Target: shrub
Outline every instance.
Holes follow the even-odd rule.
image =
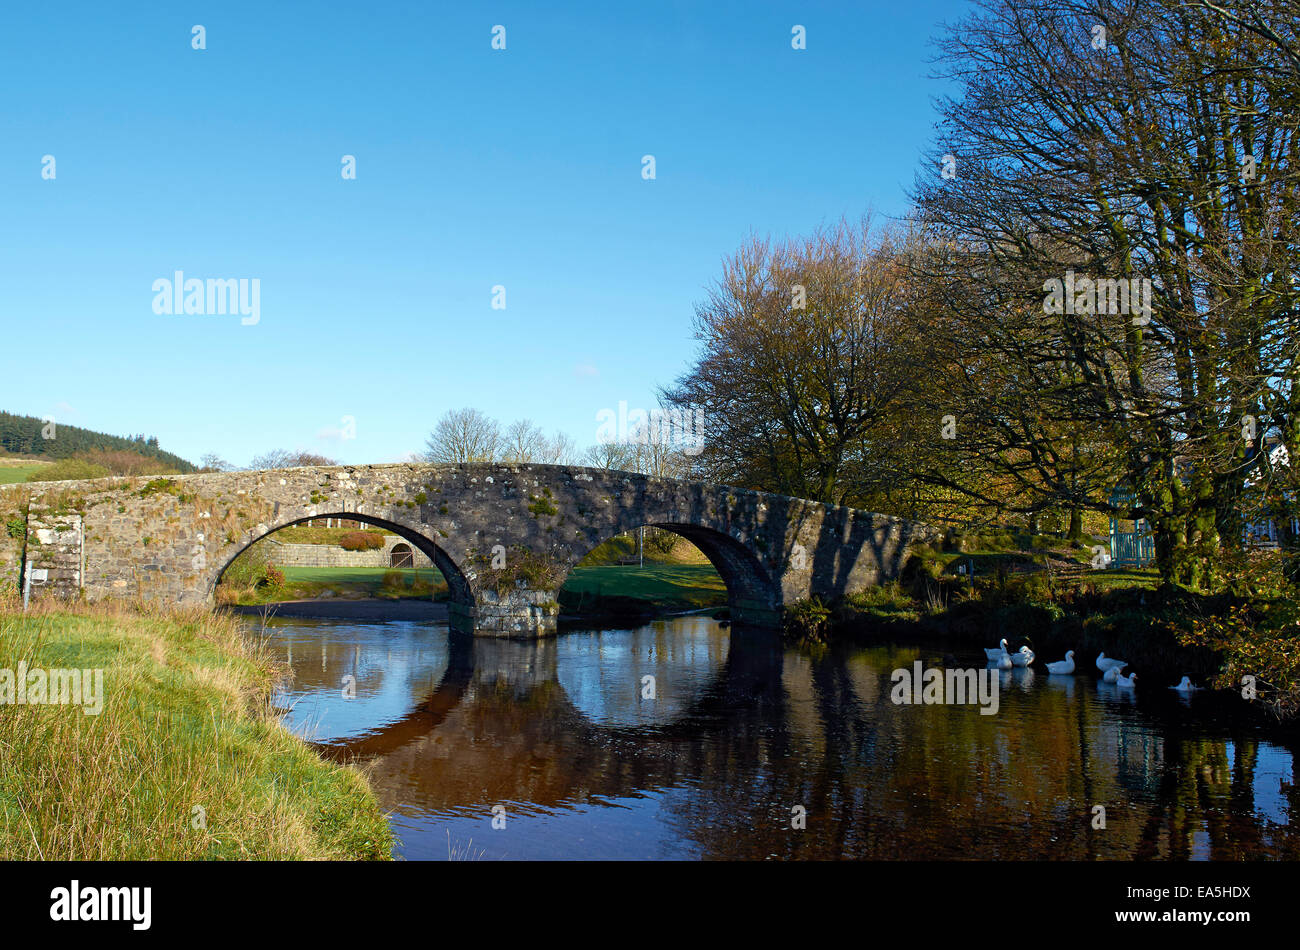
[[[362,531],[351,531],[345,534],[340,538],[339,543],[342,548],[349,551],[362,551],[379,549],[383,547],[385,543],[384,533],[379,531],[364,530]]]
[[[793,639],[817,642],[823,642],[828,621],[832,610],[815,597],[798,601],[786,607],[783,612],[783,625],[787,636]]]
[[[492,567],[493,556],[477,553],[472,559],[479,567],[481,579],[486,573],[486,581],[499,595],[518,586],[523,586],[535,590],[553,590],[560,586],[564,573],[561,563],[549,554],[536,552],[524,547],[515,547],[506,553],[504,567]]]
[[[263,576],[256,586],[277,590],[282,589],[286,583],[286,578],[283,572],[271,564],[267,564],[264,569]]]
[[[41,468],[27,477],[27,482],[38,482],[100,478],[111,474],[108,468],[75,458],[65,458]]]
[[[673,532],[660,529],[646,529],[644,541],[645,549],[665,556],[671,554],[681,537]]]
[[[225,570],[221,579],[221,583],[237,589],[253,588],[264,580],[269,563],[268,550],[265,546],[255,543],[240,553]]]
[[[406,585],[406,579],[402,572],[397,570],[388,570],[383,576],[381,582],[381,586],[386,589],[393,590],[403,589]]]

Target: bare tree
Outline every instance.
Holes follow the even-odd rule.
[[[605,470],[630,471],[633,463],[632,453],[628,445],[615,441],[607,441],[590,446],[586,451],[584,459],[588,466]]]
[[[546,441],[543,457],[543,461],[551,464],[564,465],[577,465],[580,459],[575,441],[566,433],[557,431],[554,436]]]
[[[252,458],[249,468],[255,470],[259,470],[314,466],[334,466],[340,464],[335,460],[322,455],[301,450],[291,451],[283,449],[275,449]]]
[[[200,464],[200,472],[226,472],[234,470],[234,466],[222,458],[216,453],[207,453],[201,457]]]
[[[426,461],[436,463],[467,463],[495,461],[502,441],[497,422],[476,409],[464,408],[449,411],[440,418],[426,442],[427,449],[424,455]]]
[[[541,462],[547,454],[548,441],[542,429],[527,419],[521,419],[510,424],[505,431],[500,445],[501,461],[520,464]]]

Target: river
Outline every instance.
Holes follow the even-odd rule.
[[[1296,740],[1238,711],[1243,701],[1205,692],[1188,697],[1149,683],[1130,691],[1102,683],[1091,670],[1060,678],[1034,668],[997,673],[998,712],[984,716],[977,705],[895,704],[892,671],[937,666],[953,645],[884,645],[809,652],[784,648],[759,632],[728,628],[704,617],[680,617],[629,629],[574,630],[536,642],[461,637],[434,623],[272,619],[263,633],[294,670],[294,679],[276,698],[291,728],[329,754],[363,761],[400,842],[395,856],[407,859],[1171,859],[1218,860],[1300,857],[1300,795],[1294,787]],[[957,659],[982,668],[984,658],[965,651]]]

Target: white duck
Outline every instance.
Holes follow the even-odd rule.
[[[1122,663],[1116,666],[1113,666],[1107,669],[1103,677],[1104,682],[1113,684],[1116,683],[1123,667],[1128,663]]]
[[[984,648],[987,660],[991,662],[996,662],[1003,656],[1009,655],[1006,649],[1007,641],[1004,637],[997,648]]]
[[[1053,662],[1046,664],[1047,669],[1050,674],[1072,674],[1076,668],[1073,660],[1074,650],[1068,650],[1064,660]]]
[[[1137,676],[1136,672],[1128,676],[1118,675],[1116,679],[1116,685],[1122,688],[1134,688]]]
[[[1126,661],[1106,657],[1103,650],[1099,655],[1096,661],[1097,669],[1104,673],[1113,668],[1118,668],[1127,665]]]
[[[1028,667],[1033,661],[1036,654],[1026,645],[1021,647],[1017,653],[1011,654],[1010,658],[1013,665],[1017,667]]]
[[[1181,692],[1193,692],[1201,688],[1192,684],[1188,675],[1184,675],[1178,685],[1169,687],[1169,688],[1177,690]]]

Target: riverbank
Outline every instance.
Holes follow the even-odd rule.
[[[1003,577],[970,583],[953,579],[913,576],[907,584],[895,582],[826,605],[814,600],[788,606],[786,613],[787,639],[816,643],[894,641],[941,638],[954,644],[994,648],[1005,637],[1012,653],[1024,645],[1035,652],[1037,669],[1073,650],[1077,672],[1096,676],[1095,660],[1100,653],[1128,661],[1124,673],[1137,673],[1144,688],[1172,686],[1186,674],[1198,686],[1235,691],[1283,718],[1294,719],[1300,711],[1300,613],[1286,592],[1226,591],[1211,596],[1173,587],[1098,585],[1081,578]]]
[[[574,567],[558,596],[563,618],[580,616],[584,619],[637,619],[727,606],[726,585],[711,564],[647,563],[643,566],[629,565],[603,565]]]
[[[391,601],[445,599],[449,596],[449,589],[441,574],[434,568],[402,569],[367,567],[307,567],[287,566],[281,569],[269,564],[259,566],[256,576],[218,585],[217,600],[224,606],[253,606],[322,599],[358,600],[379,599]]]
[[[206,611],[155,613],[96,606],[33,609],[26,615],[0,604],[0,670],[102,670],[98,701],[84,685],[89,704],[30,704],[36,686],[29,684],[28,704],[0,706],[0,854],[18,860],[390,859],[393,843],[392,831],[361,771],[325,762],[282,725],[268,704],[272,688],[287,672],[260,644],[246,639],[239,617]]]

